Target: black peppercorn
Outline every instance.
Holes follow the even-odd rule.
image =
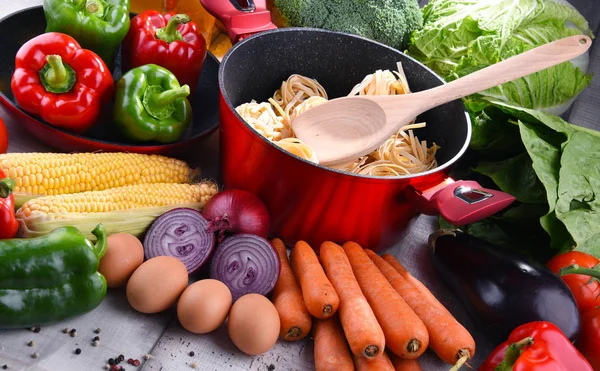
[[[189,354],[189,356],[193,356],[192,357],[195,355],[194,351],[190,351]]]
[[[93,341],[100,341],[100,340],[99,336],[97,336],[93,338]]]
[[[8,370],[8,364],[7,366],[6,364],[2,366],[2,369],[6,370],[7,368]]]
[[[80,353],[81,355],[82,350],[79,348],[78,347],[75,351],[75,354],[79,355]]]
[[[112,366],[115,365],[115,359],[111,358],[108,359],[108,364]]]

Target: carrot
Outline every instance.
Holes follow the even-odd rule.
[[[270,241],[278,254],[280,262],[280,275],[272,293],[272,301],[279,315],[280,321],[280,337],[285,340],[290,341],[294,341],[302,339],[307,336],[310,331],[312,323],[312,318],[304,303],[300,287],[292,270],[289,264],[286,247],[280,239],[276,238]]]
[[[304,301],[309,313],[314,317],[322,319],[333,316],[336,312],[339,306],[339,297],[324,271],[314,250],[305,241],[298,241],[295,246],[290,255],[290,264],[300,284]]]
[[[338,316],[334,316],[326,319],[314,319],[313,331],[314,343],[314,359],[316,371],[349,371],[354,370],[354,366],[351,354],[342,329]]]
[[[354,363],[356,371],[395,371],[394,367],[391,361],[385,351],[372,359],[368,359],[364,357],[360,356],[354,356]]]
[[[420,356],[426,350],[429,343],[429,337],[427,329],[422,321],[401,296],[392,286],[359,244],[352,242],[346,242],[343,247],[362,292],[366,298],[375,315],[377,320],[384,332],[387,348],[395,354],[404,358],[414,359]]]
[[[385,345],[385,336],[368,302],[364,296],[354,275],[349,261],[342,247],[332,242],[324,242],[320,248],[320,258],[326,273],[340,298],[340,305],[339,310],[341,323],[352,353],[356,356],[363,356],[367,358],[372,358],[384,351]]]
[[[435,297],[422,283],[415,278],[391,255],[385,254],[381,257],[370,250],[365,251],[392,285],[421,319],[429,331],[430,341],[430,347],[438,356],[441,360],[449,364],[454,364],[464,361],[473,357],[475,353],[475,341],[471,335]],[[394,266],[388,262],[394,262]]]
[[[417,359],[405,359],[392,355],[394,354],[389,354],[390,359],[394,367],[394,371],[423,371]]]

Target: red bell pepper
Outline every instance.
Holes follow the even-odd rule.
[[[497,347],[479,369],[479,371],[595,371],[584,357],[561,331],[557,326],[548,322],[531,322],[518,327],[509,336],[507,341]]]
[[[199,32],[195,23],[190,21],[190,16],[183,14],[170,14],[163,15],[155,10],[148,10],[141,13],[132,19],[130,28],[122,47],[122,64],[126,70],[148,64],[155,64],[167,69],[175,75],[181,85],[189,85],[191,93],[195,91],[198,80],[206,55],[206,43],[204,38]]]
[[[8,148],[8,136],[6,128],[2,119],[0,117],[0,154],[6,153]]]
[[[12,238],[16,235],[18,228],[18,221],[16,220],[14,208],[14,195],[12,194],[15,184],[14,180],[6,177],[4,172],[0,168],[0,239],[8,239]]]
[[[577,343],[578,348],[595,370],[600,370],[600,307],[596,307],[582,314],[582,328],[580,337]]]
[[[580,312],[582,314],[595,307],[600,305],[600,284],[597,278],[600,278],[600,270],[593,268],[600,267],[600,259],[588,254],[577,251],[573,251],[557,255],[547,262],[547,267],[555,273],[561,275],[561,277],[570,289],[574,296]]]
[[[114,84],[111,73],[101,58],[90,50],[82,49],[75,39],[65,34],[53,32],[48,32],[31,39],[21,46],[16,55],[15,70],[11,82],[11,88],[16,101],[22,109],[34,115],[38,115],[49,124],[77,133],[83,133],[96,121],[103,108],[102,106],[112,95]]]

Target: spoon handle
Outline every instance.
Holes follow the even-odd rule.
[[[502,84],[534,73],[570,60],[586,52],[592,44],[591,38],[584,35],[574,35],[535,48],[492,65],[446,84],[421,92],[414,93],[414,98],[418,98],[422,102],[427,102],[428,109]]]

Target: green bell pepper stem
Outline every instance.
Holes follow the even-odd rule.
[[[515,343],[510,344],[506,351],[504,360],[494,369],[497,371],[511,371],[514,365],[523,351],[523,348],[530,346],[534,343],[534,339],[531,337],[527,337]]]
[[[96,0],[76,0],[75,5],[80,9],[85,9],[86,13],[100,18],[104,16],[105,7],[102,1]]]
[[[59,88],[63,86],[67,77],[67,72],[65,67],[60,56],[56,55],[48,55],[46,59],[50,67],[45,73],[46,81],[51,87],[55,88]]]
[[[156,118],[163,119],[170,116],[173,110],[172,104],[178,99],[185,98],[190,94],[190,90],[188,84],[177,88],[163,91],[161,87],[157,86],[151,86],[147,88],[143,102],[144,109],[152,116]]]
[[[185,98],[190,95],[190,90],[188,85],[184,85],[177,89],[173,89],[162,92],[163,93],[153,94],[151,97],[150,103],[157,108],[161,107],[166,106],[172,103],[177,99],[181,98]]]
[[[94,248],[96,255],[98,259],[102,258],[105,254],[107,250],[107,233],[105,228],[102,224],[98,224],[91,233],[97,238]]]
[[[104,4],[101,3],[103,2],[91,0],[87,0],[85,4],[85,8],[88,14],[90,14],[96,16],[100,18],[104,15]]]
[[[75,72],[67,65],[63,63],[62,58],[58,55],[49,55],[46,57],[47,63],[39,72],[41,81],[46,90],[53,93],[64,93],[69,91],[75,83],[76,77]]]
[[[16,185],[14,180],[10,178],[5,178],[0,180],[0,198],[8,198],[14,189]]]
[[[176,14],[170,18],[166,27],[164,28],[157,29],[156,33],[156,37],[161,40],[165,41],[168,43],[178,40],[180,41],[184,39],[181,34],[177,29],[180,24],[184,24],[190,22],[191,18],[186,14]]]

